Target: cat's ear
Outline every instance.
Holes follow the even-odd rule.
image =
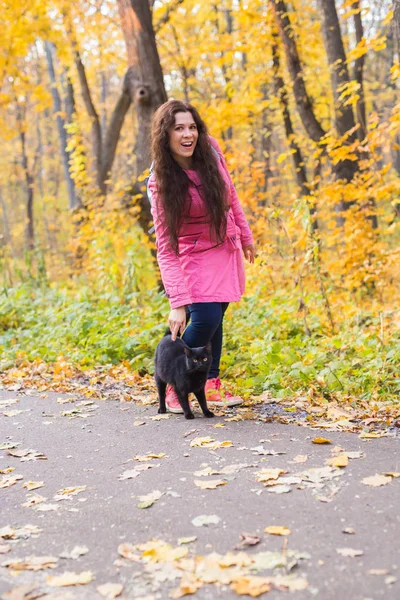
[[[184,354],[189,357],[192,356],[192,352],[190,348],[186,346],[184,348]]]
[[[205,347],[205,351],[208,353],[211,353],[212,350],[212,346],[210,341]]]

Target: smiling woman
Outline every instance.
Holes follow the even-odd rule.
[[[171,307],[169,322],[173,341],[180,332],[188,347],[200,347],[212,342],[212,363],[206,387],[207,400],[211,404],[225,406],[240,404],[242,398],[234,397],[222,388],[219,376],[219,368],[222,346],[222,327],[224,314],[230,302],[239,301],[245,289],[245,276],[242,252],[249,262],[254,263],[253,238],[228,171],[226,163],[218,144],[208,133],[204,122],[194,107],[174,99],[161,106],[154,116],[152,135],[153,172],[148,184],[153,200],[152,207],[156,236],[157,256],[164,285]],[[170,386],[167,390],[166,405],[171,412],[183,412],[175,392]],[[188,310],[192,322],[185,330]]]
[[[197,126],[190,112],[180,112],[175,114],[175,124],[170,132],[169,140],[171,152],[176,162],[184,169],[191,169],[193,161],[192,157],[198,140],[198,133]]]

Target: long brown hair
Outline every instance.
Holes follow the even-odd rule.
[[[226,226],[227,192],[225,183],[219,171],[218,164],[218,159],[212,149],[205,124],[198,112],[192,105],[176,100],[170,100],[158,108],[154,116],[152,127],[152,147],[153,169],[157,185],[158,194],[164,213],[165,226],[169,232],[171,248],[178,255],[178,236],[185,212],[189,185],[189,177],[172,156],[169,143],[169,131],[175,124],[175,115],[180,112],[190,112],[196,124],[198,132],[198,139],[193,155],[193,166],[200,178],[204,192],[202,196],[210,223],[210,234],[214,233],[217,240],[222,242],[225,236]]]

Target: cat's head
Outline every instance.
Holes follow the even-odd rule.
[[[212,357],[211,350],[211,342],[206,345],[207,346],[194,348],[185,347],[184,350],[188,371],[206,371],[210,368],[211,364]]]

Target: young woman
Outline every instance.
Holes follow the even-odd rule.
[[[194,106],[172,99],[160,107],[154,117],[152,132],[153,171],[147,185],[152,197],[152,212],[155,227],[158,261],[164,286],[171,308],[169,322],[173,341],[180,332],[184,341],[191,347],[205,346],[211,340],[213,357],[206,388],[207,399],[210,405],[231,406],[242,403],[242,399],[229,394],[220,383],[219,372],[223,331],[223,318],[229,303],[239,301],[245,289],[245,275],[242,252],[250,263],[254,263],[254,249],[253,238],[228,171],[225,160],[216,141],[208,135],[206,126]],[[166,405],[170,412],[183,413],[173,387],[167,386]],[[186,329],[186,308],[190,312],[190,324]]]

